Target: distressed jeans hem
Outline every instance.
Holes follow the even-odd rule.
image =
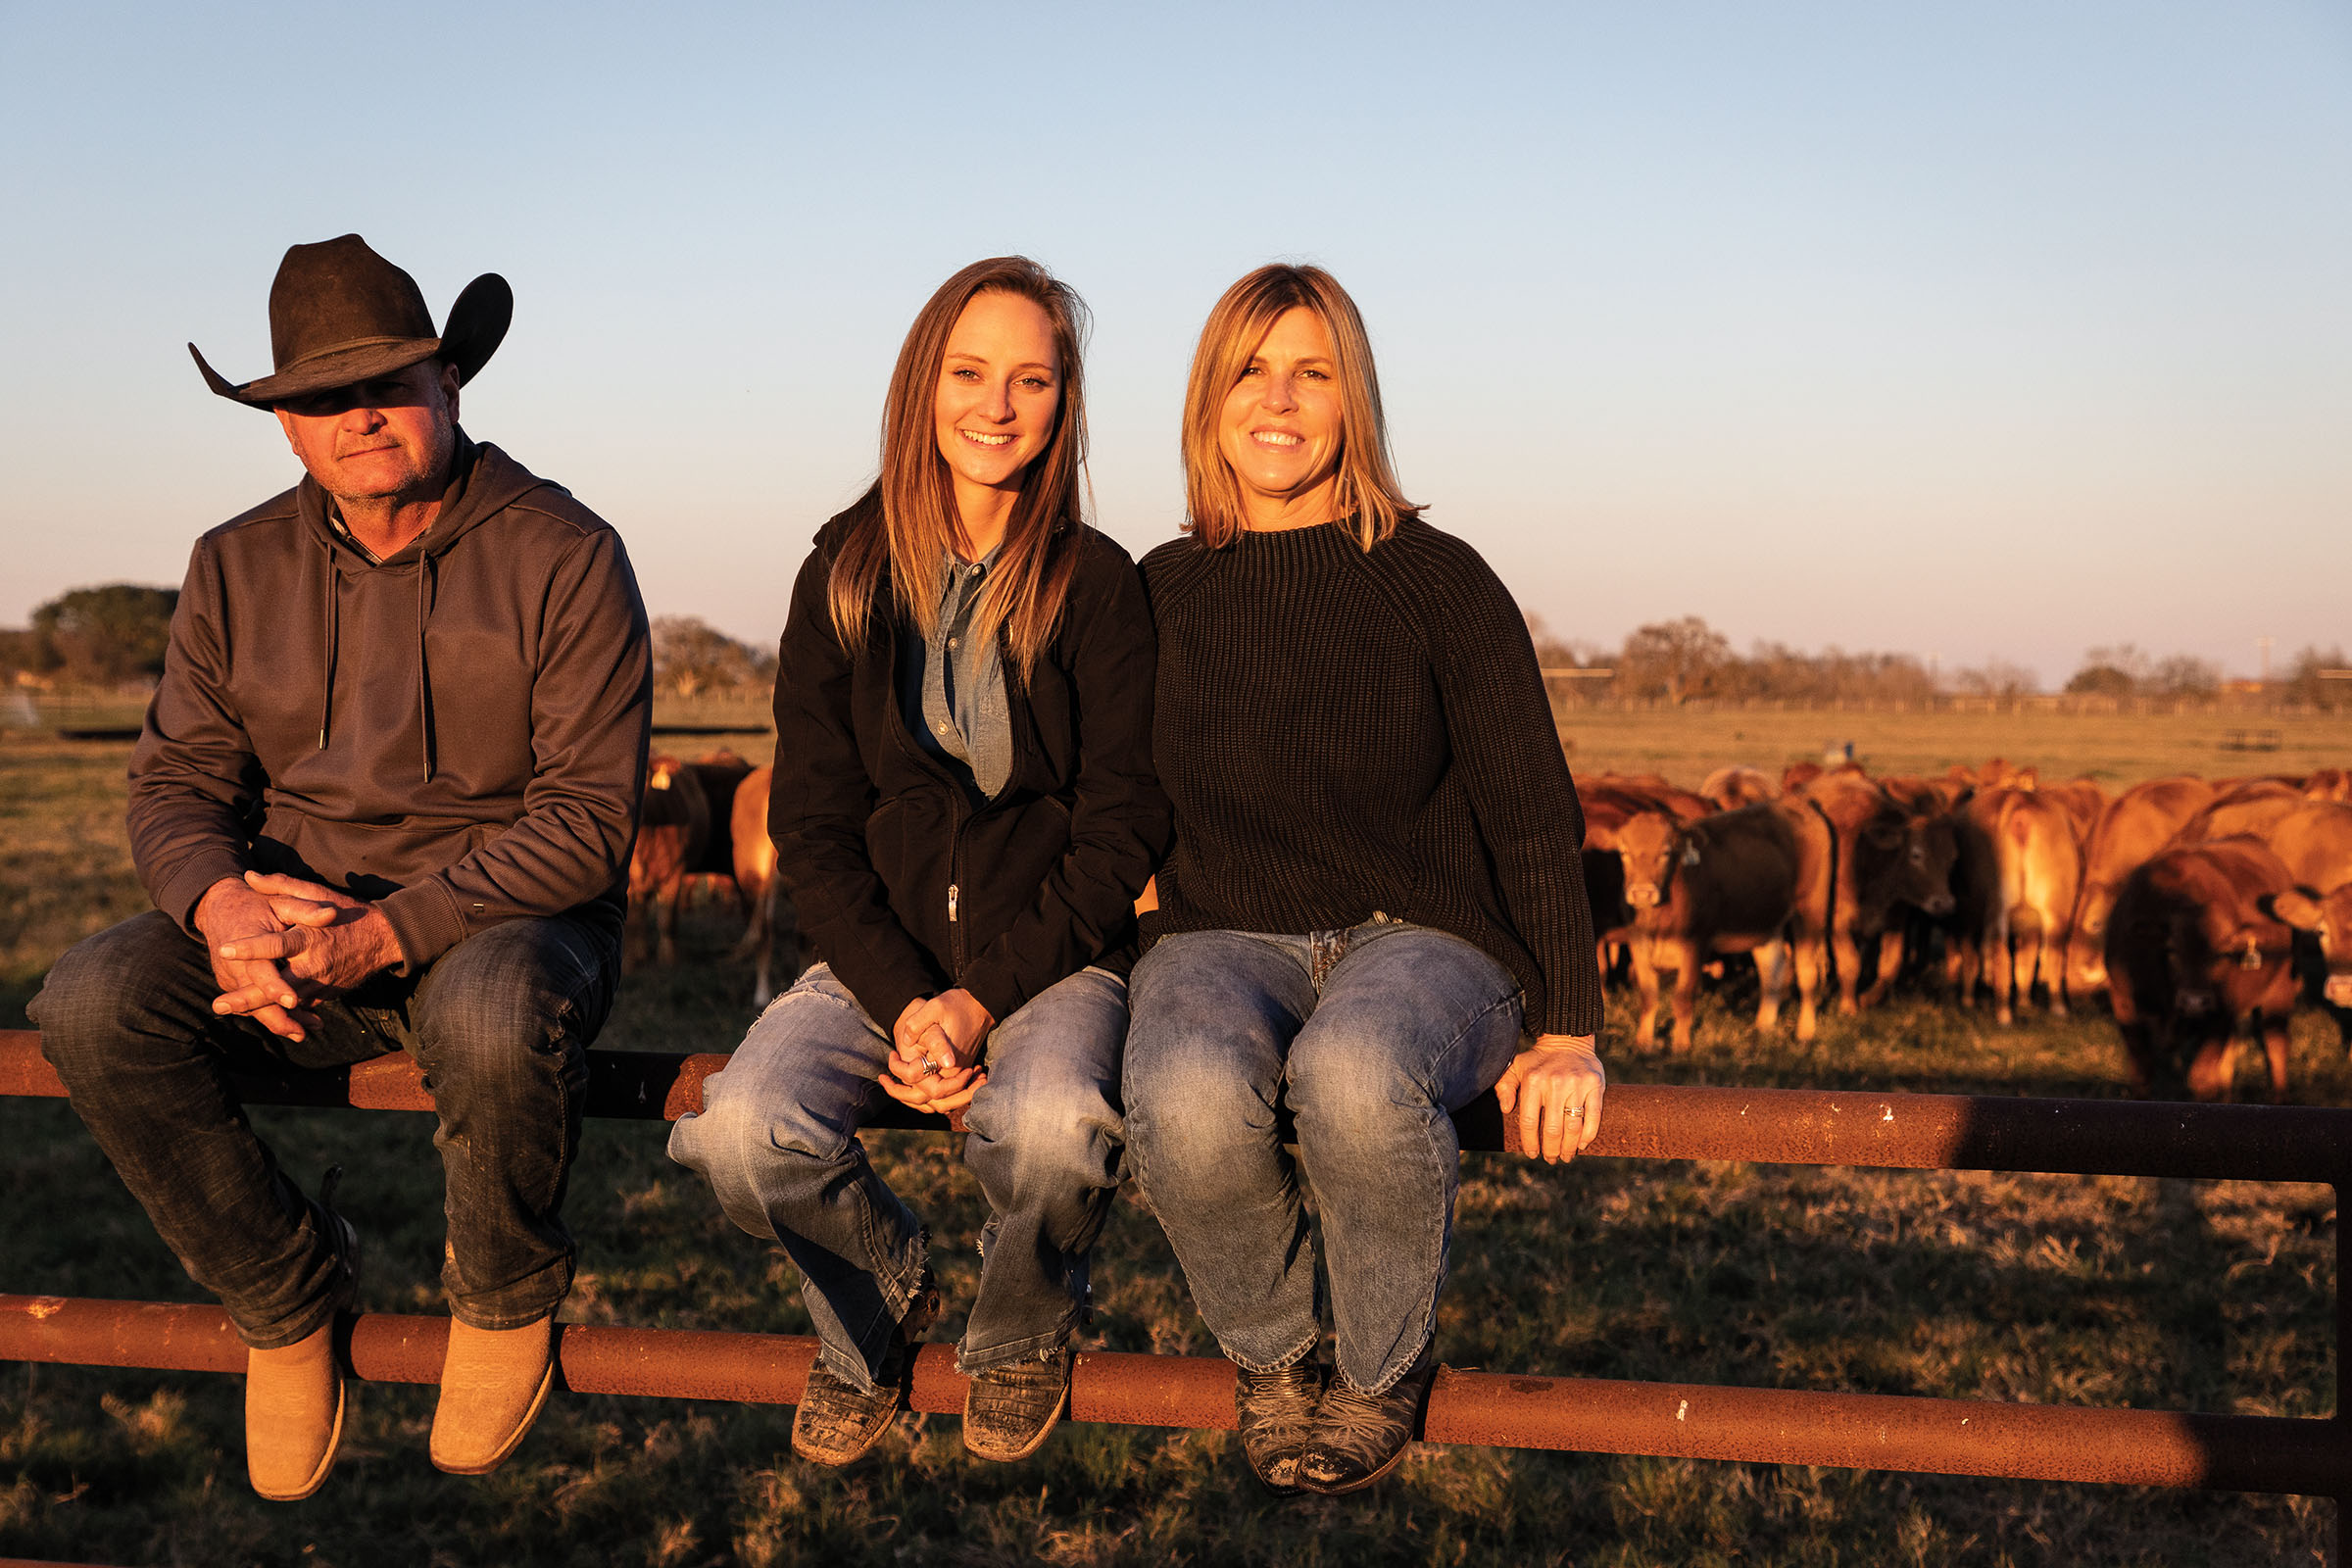
[[[1238,1353],[1231,1346],[1220,1341],[1219,1346],[1227,1359],[1239,1367],[1254,1374],[1265,1374],[1280,1371],[1297,1364],[1312,1355],[1321,1342],[1320,1329],[1309,1333],[1303,1342],[1293,1349],[1271,1359],[1262,1361]]]
[[[1054,1326],[1039,1334],[986,1348],[974,1348],[967,1344],[957,1346],[957,1371],[968,1376],[1021,1360],[1040,1357],[1067,1343],[1073,1338],[1084,1320],[1085,1308],[1075,1305]]]

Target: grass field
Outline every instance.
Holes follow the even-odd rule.
[[[431,1390],[367,1386],[333,1482],[307,1504],[264,1505],[243,1485],[236,1379],[0,1365],[0,1555],[119,1563],[1127,1564],[2237,1564],[2319,1561],[2333,1508],[2309,1500],[1426,1446],[1388,1484],[1360,1497],[1274,1503],[1255,1492],[1227,1434],[1066,1428],[1035,1461],[998,1468],[965,1457],[954,1419],[906,1419],[878,1459],[840,1475],[796,1464],[784,1447],[790,1410],[583,1396],[558,1398],[514,1461],[480,1481],[438,1476],[423,1458]],[[2294,1415],[2331,1412],[2334,1203],[2325,1188],[1592,1160],[1561,1170],[1470,1155],[1439,1345],[1449,1364],[1496,1370]],[[1621,999],[1603,1042],[1618,1080],[2106,1096],[2125,1092],[2112,1025],[2033,1014],[2013,1031],[1899,993],[1895,1005],[1857,1021],[1830,1018],[1812,1047],[1751,1038],[1726,1003],[1706,1001],[1689,1056],[1634,1054]],[[665,1160],[661,1127],[599,1121],[590,1126],[568,1208],[583,1253],[567,1320],[807,1332],[790,1268],[722,1222],[701,1185]],[[1846,738],[1882,768],[1929,768],[1993,754],[2123,780],[2177,768],[2229,772],[2173,719],[2117,719],[2115,730],[1947,715],[1714,714],[1600,714],[1575,733],[1578,765],[1658,769],[1687,782],[1725,760],[1775,763]],[[142,905],[120,836],[123,749],[0,735],[0,1023],[10,1027],[56,951]],[[156,1299],[199,1299],[62,1102],[0,1102],[0,1290]],[[434,1311],[441,1229],[428,1117],[260,1108],[253,1117],[300,1181],[344,1164],[343,1203],[368,1240],[368,1307]],[[749,968],[719,958],[733,932],[708,908],[690,918],[681,967],[631,976],[603,1045],[631,1049],[726,1050],[748,1019]],[[1097,1259],[1098,1342],[1110,1348],[1212,1353],[1153,1221],[1122,1200]],[[876,1134],[876,1162],[931,1222],[951,1305],[970,1300],[981,1200],[943,1138]],[[2325,1019],[2295,1021],[2294,1099],[2352,1103],[2352,1076]],[[2289,739],[2343,760],[2343,735]]]

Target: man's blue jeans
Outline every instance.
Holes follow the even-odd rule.
[[[264,1349],[297,1343],[329,1319],[342,1281],[318,1216],[250,1128],[229,1078],[236,1069],[333,1068],[403,1048],[418,1060],[436,1103],[449,1235],[442,1278],[456,1316],[480,1329],[515,1328],[551,1315],[571,1286],[575,1245],[559,1212],[581,1126],[586,1051],[610,1011],[619,968],[616,941],[573,916],[504,921],[467,938],[415,977],[378,976],[357,991],[314,1004],[318,1021],[298,1044],[210,1009],[219,990],[202,944],[161,911],[150,911],[80,942],[56,963],[31,1007],[47,1054],[95,1139],[193,1280],[220,1298],[245,1342]]]
[[[709,1179],[727,1217],[751,1235],[778,1241],[800,1270],[825,1367],[857,1388],[867,1390],[920,1281],[928,1240],[922,1225],[872,1169],[857,1134],[884,1071],[892,1040],[821,962],[770,1004],[723,1069],[704,1083],[704,1112],[679,1119],[669,1143],[671,1156]],[[993,1209],[982,1239],[982,1278],[957,1360],[967,1374],[1053,1349],[1068,1340],[1089,1300],[1088,1260],[1117,1185],[1122,1134],[1117,1099],[1119,1052],[1127,1021],[1125,985],[1106,971],[1089,968],[1051,987],[995,1027],[985,1048],[988,1078],[965,1111],[965,1156]]]
[[[1170,935],[1152,946],[1136,968],[1124,1079],[1133,1174],[1172,1244],[1199,1310],[1230,1358],[1252,1371],[1278,1370],[1310,1354],[1321,1337],[1315,1288],[1317,1237],[1310,1233],[1300,1180],[1314,1193],[1340,1370],[1358,1389],[1385,1393],[1432,1340],[1435,1302],[1446,1272],[1460,1152],[1449,1112],[1493,1086],[1518,1049],[1522,1004],[1514,979],[1497,961],[1460,938],[1378,916],[1352,929],[1295,936],[1213,931]],[[1282,1146],[1276,1111],[1286,1102],[1296,1123],[1297,1160]]]

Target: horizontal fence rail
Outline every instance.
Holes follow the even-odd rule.
[[[1445,1370],[1434,1387],[1423,1433],[1430,1442],[2000,1477],[2328,1495],[2352,1494],[2352,1428],[2345,1422],[2345,1240],[2338,1225],[2338,1416],[2313,1418],[2251,1417]],[[2342,1193],[2352,1173],[2352,1109],[1631,1085],[1610,1088],[1602,1132],[1588,1153],[1612,1157],[2324,1183]],[[564,1382],[572,1392],[796,1403],[816,1341],[799,1336],[565,1325],[558,1347]],[[0,1295],[0,1359],[192,1371],[242,1372],[246,1353],[220,1307]],[[1123,1424],[1231,1429],[1234,1368],[1221,1359],[1088,1351],[1072,1373],[1071,1419]],[[589,1113],[658,1121],[700,1110],[703,1084],[726,1056],[591,1051]],[[413,1061],[397,1054],[344,1069],[238,1079],[253,1102],[422,1111],[433,1107]],[[350,1364],[366,1380],[429,1384],[439,1377],[447,1318],[367,1313],[351,1326]],[[0,1031],[0,1095],[63,1097],[33,1033]],[[911,1404],[919,1411],[960,1412],[964,1390],[949,1346],[927,1346],[917,1358]],[[1517,1125],[1488,1096],[1455,1113],[1465,1150],[1517,1152]],[[872,1126],[943,1130],[947,1121],[878,1101]]]
[[[2330,1108],[1618,1084],[1607,1091],[1603,1129],[1589,1154],[1636,1158],[2331,1183],[2352,1168],[2352,1112]],[[728,1055],[590,1051],[587,1112],[605,1118],[669,1120],[701,1110],[703,1083],[727,1063]],[[252,1103],[429,1112],[434,1104],[414,1059],[396,1052],[347,1068],[238,1076],[238,1087]],[[64,1098],[66,1092],[29,1031],[0,1031],[0,1096]],[[1454,1113],[1461,1146],[1467,1151],[1519,1153],[1518,1126],[1488,1094]],[[951,1121],[877,1096],[868,1127],[943,1131]]]
[[[2187,1414],[1578,1378],[1529,1377],[1446,1368],[1437,1376],[1423,1436],[1437,1443],[2254,1492],[2329,1493],[2344,1480],[2344,1441],[2333,1420]],[[559,1335],[558,1367],[570,1393],[795,1404],[818,1345],[812,1337],[565,1324]],[[243,1373],[247,1352],[220,1307],[0,1295],[0,1359],[195,1372]],[[1219,1358],[1085,1351],[1072,1368],[1070,1420],[1114,1424],[1231,1430],[1235,1423],[1233,1365]],[[352,1323],[348,1361],[363,1381],[431,1385],[439,1379],[449,1320],[439,1316],[364,1314]],[[917,1412],[961,1413],[965,1385],[949,1345],[926,1345],[915,1359],[910,1404]]]

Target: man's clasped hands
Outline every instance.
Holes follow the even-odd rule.
[[[204,937],[220,995],[212,1005],[216,1015],[247,1015],[272,1033],[298,1043],[317,1022],[307,1004],[320,997],[352,990],[377,972],[403,963],[403,952],[388,920],[376,906],[320,884],[286,875],[247,871],[241,879],[224,878],[215,883],[199,902],[192,918]]]

